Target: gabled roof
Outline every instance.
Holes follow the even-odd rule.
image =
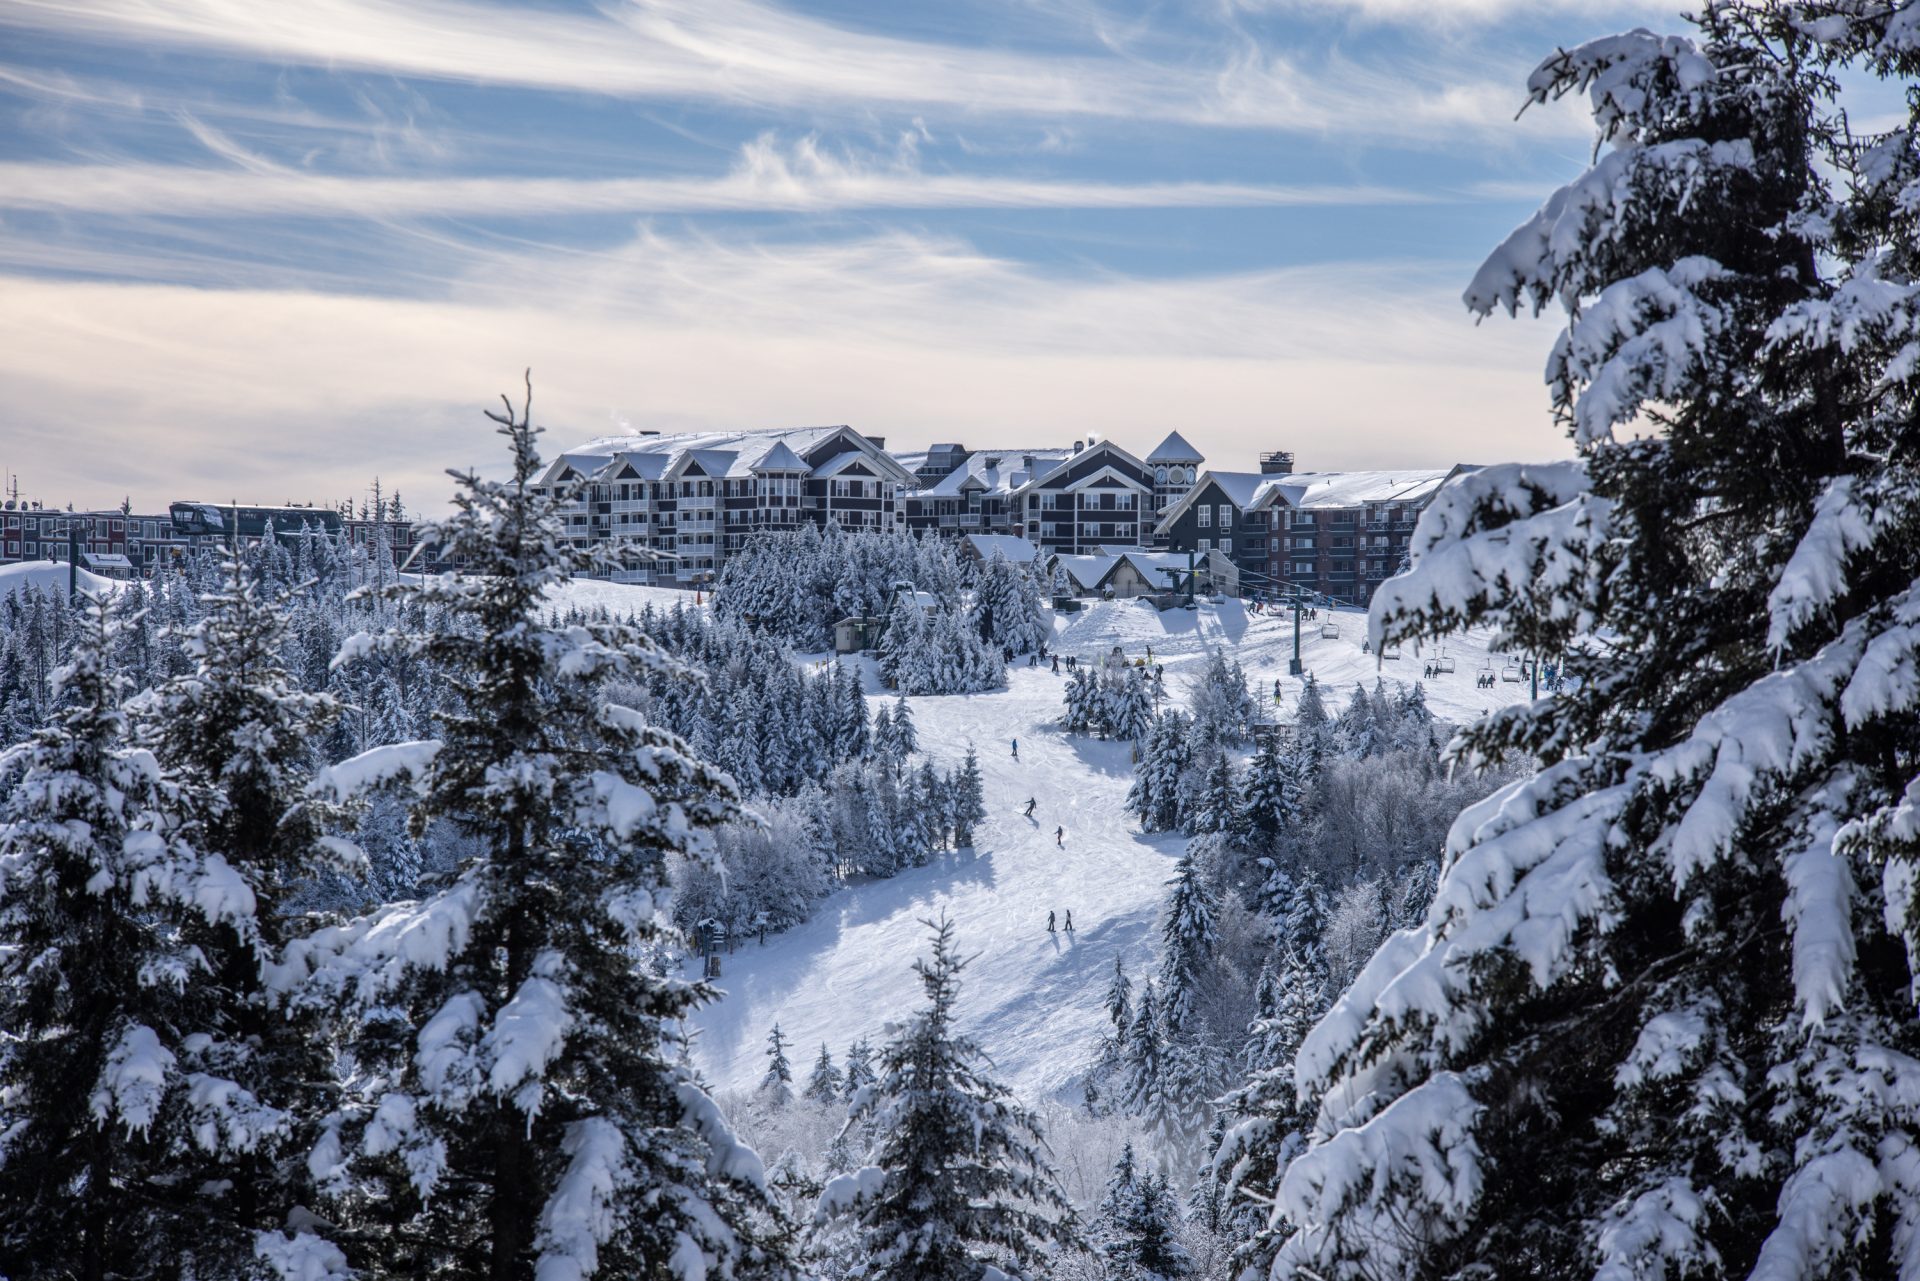
[[[1251,510],[1265,502],[1275,483],[1290,478],[1243,472],[1217,472],[1204,470],[1189,490],[1163,513],[1155,528],[1156,535],[1166,533],[1185,512],[1200,502],[1203,494],[1209,492],[1210,484],[1215,486],[1241,511]]]
[[[784,440],[777,443],[756,461],[750,465],[752,471],[759,473],[782,471],[793,471],[804,472],[810,470],[807,463],[791,450]]]
[[[1145,459],[1150,463],[1199,463],[1204,461],[1202,455],[1176,431],[1172,431]]]
[[[1055,464],[1074,456],[1072,449],[1048,447],[1011,450],[977,450],[968,457],[965,464],[921,491],[921,497],[954,497],[969,489],[979,488],[988,493],[1004,495],[1025,484],[1032,478],[1026,466],[1026,459],[1033,458],[1035,472],[1048,470]]]
[[[876,472],[905,485],[915,479],[893,459],[848,426],[834,426],[680,433],[651,435],[631,434],[597,438],[558,456],[543,475],[541,483],[556,483],[562,463],[587,476],[599,476],[617,461],[633,467],[638,475],[651,480],[683,471],[685,459],[693,458],[710,477],[746,478],[768,470],[814,471],[803,456],[842,434],[858,443],[857,454],[870,460]],[[766,460],[778,457],[781,461],[765,466]]]
[[[1075,586],[1084,591],[1096,591],[1120,558],[1116,556],[1107,556],[1058,554],[1051,558],[1051,566],[1063,569]]]
[[[1016,487],[1016,491],[1040,487],[1048,487],[1048,481],[1064,469],[1075,466],[1096,451],[1105,451],[1130,463],[1136,468],[1144,471],[1148,470],[1146,464],[1110,440],[1100,440],[1078,452],[1069,452],[1067,456],[1051,467],[1037,467],[1037,475]]]
[[[1104,466],[1087,476],[1065,487],[1068,493],[1098,486],[1109,481],[1115,482],[1122,487],[1145,493],[1150,487],[1144,483],[1136,481],[1111,467]]]

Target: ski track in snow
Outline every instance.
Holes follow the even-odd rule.
[[[974,958],[961,977],[960,1028],[980,1042],[1003,1080],[1031,1102],[1068,1090],[1090,1061],[1107,1023],[1100,1001],[1116,954],[1139,983],[1158,963],[1159,910],[1184,837],[1142,833],[1123,802],[1133,774],[1127,744],[1066,736],[1058,728],[1064,678],[1020,662],[1003,692],[911,699],[920,745],[943,771],[959,764],[970,742],[979,754],[988,816],[977,831],[975,849],[944,853],[931,864],[887,879],[852,884],[820,904],[812,921],[760,942],[743,938],[723,961],[722,998],[694,1016],[696,1060],[718,1090],[750,1090],[765,1072],[764,1041],[776,1020],[789,1039],[796,1074],[803,1079],[824,1040],[838,1062],[855,1039],[885,1040],[887,1022],[909,1015],[923,999],[911,963],[926,951],[926,920],[945,912],[955,921],[961,954]],[[1147,643],[1165,668],[1169,697],[1183,704],[1213,645],[1226,646],[1242,663],[1257,699],[1270,707],[1274,677],[1283,679],[1282,720],[1290,719],[1303,681],[1285,675],[1292,645],[1292,616],[1250,615],[1237,600],[1160,613],[1144,601],[1112,601],[1055,620],[1056,650],[1095,662],[1118,642],[1128,657],[1144,657]],[[1357,681],[1403,683],[1420,677],[1424,658],[1407,646],[1403,659],[1378,664],[1360,651],[1364,611],[1321,612],[1339,627],[1339,638],[1322,638],[1320,623],[1302,622],[1301,656],[1336,714]],[[1489,663],[1484,633],[1447,643],[1459,670],[1426,683],[1428,701],[1439,719],[1458,721],[1527,696],[1522,682],[1476,690],[1473,677]],[[1046,914],[1071,909],[1077,932],[1047,934]],[[869,659],[857,659],[873,706],[884,700]],[[1021,816],[1029,796],[1038,800],[1034,821]],[[1054,846],[1055,826],[1065,827],[1064,848]]]

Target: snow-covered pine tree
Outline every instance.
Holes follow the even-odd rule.
[[[1332,751],[1332,726],[1317,679],[1310,672],[1306,678],[1296,709],[1294,724],[1294,750],[1300,760],[1305,781],[1311,781],[1318,773],[1321,763]]]
[[[1127,797],[1128,807],[1139,816],[1143,829],[1150,832],[1172,830],[1180,824],[1180,787],[1190,764],[1188,741],[1189,721],[1179,711],[1168,711],[1155,719]]]
[[[983,782],[975,749],[969,745],[961,770],[956,773],[947,792],[950,806],[949,817],[954,848],[965,849],[973,846],[975,827],[986,818]]]
[[[1096,675],[1091,668],[1077,667],[1068,672],[1063,692],[1064,710],[1063,727],[1068,733],[1077,734],[1104,733],[1104,719],[1100,705],[1100,693]]]
[[[1233,831],[1240,806],[1240,785],[1226,751],[1215,750],[1212,754],[1194,791],[1187,819],[1187,830],[1192,834],[1221,834]]]
[[[869,1167],[831,1180],[821,1198],[820,1220],[848,1216],[858,1236],[863,1276],[873,1281],[976,1281],[989,1263],[1012,1277],[1043,1276],[1049,1248],[1079,1245],[1072,1210],[1048,1163],[1039,1117],[1014,1103],[1007,1088],[987,1075],[981,1050],[953,1029],[959,981],[965,962],[954,953],[951,921],[929,922],[932,956],[915,962],[928,1002],[882,1050],[880,1079],[855,1099],[849,1126],[865,1119],[877,1134]]]
[[[845,1055],[845,1098],[850,1103],[857,1098],[862,1089],[873,1084],[876,1078],[872,1065],[872,1051],[867,1041],[863,1038],[849,1046]]]
[[[419,819],[446,819],[472,838],[469,857],[421,901],[398,904],[289,948],[283,981],[314,999],[338,992],[360,1020],[347,1047],[372,1091],[338,1116],[308,1162],[363,1246],[355,1264],[368,1277],[417,1276],[447,1269],[494,1277],[632,1275],[671,1259],[682,1272],[728,1269],[735,1275],[784,1274],[785,1235],[758,1156],[739,1142],[683,1061],[678,1026],[711,990],[658,970],[681,942],[662,910],[668,854],[708,858],[712,829],[741,815],[734,789],[671,735],[603,696],[607,684],[679,666],[637,631],[621,624],[549,622],[546,595],[589,561],[566,537],[557,499],[534,492],[541,465],[527,408],[494,417],[511,447],[511,478],[496,482],[461,473],[452,516],[416,528],[430,550],[464,569],[391,587],[408,613],[443,625],[384,641],[432,662],[455,697],[433,742],[381,746],[322,775],[335,795],[386,779],[410,779],[421,794]]]
[[[1250,849],[1265,853],[1274,851],[1284,834],[1290,833],[1300,818],[1300,798],[1285,762],[1279,735],[1268,735],[1250,760],[1241,790],[1233,827],[1236,834]]]
[[[1218,943],[1217,910],[1194,855],[1193,843],[1189,844],[1176,867],[1162,924],[1161,992],[1164,1005],[1163,1019],[1169,1036],[1178,1038],[1190,1030],[1195,1016],[1195,1004],[1212,968]]]
[[[282,656],[290,651],[288,617],[236,559],[228,564],[225,588],[203,598],[201,619],[182,640],[195,666],[138,701],[137,729],[176,789],[181,838],[233,885],[226,891],[239,909],[222,919],[188,917],[181,940],[199,955],[205,974],[194,981],[214,1007],[212,1039],[196,1044],[195,1069],[240,1086],[232,1116],[217,1106],[185,1118],[178,1145],[209,1150],[202,1181],[229,1180],[231,1213],[260,1231],[278,1230],[295,1207],[311,1200],[304,1157],[320,1118],[333,1110],[331,1035],[314,1009],[287,1009],[268,982],[269,963],[303,926],[289,900],[323,871],[359,871],[364,855],[324,830],[332,816],[309,792],[316,764],[311,750],[340,710],[330,695],[296,689]]]
[[[896,699],[893,709],[892,721],[893,749],[898,758],[902,761],[920,749],[910,706],[904,693]]]
[[[827,1046],[823,1041],[820,1053],[810,1074],[802,1098],[811,1103],[824,1106],[840,1102],[845,1090],[845,1076],[834,1061]]]
[[[1913,1006],[1920,945],[1915,618],[1920,617],[1920,414],[1916,414],[1918,99],[1875,134],[1851,135],[1840,86],[1880,80],[1899,91],[1920,77],[1920,10],[1909,4],[1708,2],[1690,38],[1635,32],[1554,52],[1528,81],[1532,101],[1586,92],[1604,150],[1495,251],[1466,293],[1474,312],[1562,303],[1568,316],[1549,369],[1554,406],[1580,454],[1572,463],[1489,467],[1445,488],[1421,518],[1410,571],[1375,595],[1371,636],[1378,644],[1490,624],[1508,650],[1556,657],[1570,678],[1559,696],[1503,710],[1463,732],[1458,749],[1469,761],[1521,750],[1545,766],[1460,815],[1424,928],[1391,937],[1300,1050],[1301,1087],[1319,1106],[1313,1146],[1290,1165],[1279,1200],[1290,1234],[1276,1276],[1497,1275],[1821,1279],[1913,1275],[1920,1227],[1920,1025]]]
[[[1181,1114],[1168,1061],[1167,1037],[1152,979],[1144,983],[1125,1042],[1121,1103],[1127,1112],[1141,1120],[1147,1132],[1155,1137],[1163,1148],[1170,1150],[1184,1140],[1189,1120]]]
[[[1108,691],[1109,710],[1107,716],[1114,737],[1133,743],[1137,754],[1151,731],[1153,723],[1153,694],[1142,668],[1129,667],[1113,676]]]
[[[1133,1179],[1120,1198],[1106,1229],[1103,1251],[1115,1281],[1169,1281],[1194,1274],[1197,1269],[1191,1254],[1178,1240],[1179,1210],[1164,1175],[1142,1173]]]
[[[1317,952],[1305,955],[1286,947],[1268,955],[1256,992],[1256,1012],[1243,1053],[1246,1079],[1220,1100],[1224,1129],[1210,1156],[1208,1175],[1218,1188],[1223,1229],[1243,1243],[1235,1256],[1242,1275],[1266,1275],[1285,1231],[1269,1222],[1274,1193],[1289,1162],[1305,1147],[1314,1112],[1300,1103],[1293,1064],[1302,1040],[1327,1007],[1325,967]]]
[[[219,1180],[223,1166],[288,1135],[291,1118],[221,1072],[231,1059],[220,993],[190,935],[212,924],[230,926],[250,944],[257,924],[246,883],[224,859],[188,844],[176,793],[149,752],[133,745],[110,658],[116,640],[106,607],[88,600],[71,661],[51,676],[63,708],[50,724],[0,758],[0,1026],[8,1029],[0,1075],[0,1270],[16,1277],[161,1277],[186,1269],[205,1276],[243,1276],[257,1247],[296,1251],[320,1263],[340,1257],[332,1246],[306,1233],[261,1232]]]
[[[786,1040],[777,1022],[771,1028],[767,1043],[768,1066],[758,1088],[758,1097],[764,1102],[776,1108],[788,1106],[793,1100],[793,1075],[791,1062],[786,1053]]]

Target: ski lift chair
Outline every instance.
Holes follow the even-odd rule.
[[[1380,658],[1384,661],[1400,660],[1401,656],[1401,648],[1397,645],[1386,645],[1381,649]]]
[[[1322,639],[1334,639],[1339,637],[1340,633],[1338,625],[1332,622],[1323,623],[1321,630]]]
[[[1442,655],[1435,660],[1434,668],[1437,673],[1454,673],[1457,668],[1457,663],[1454,657]]]
[[[1517,683],[1522,680],[1522,674],[1520,666],[1516,663],[1509,663],[1501,669],[1501,681],[1506,682]]]

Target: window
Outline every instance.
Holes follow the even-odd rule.
[[[1219,525],[1222,530],[1230,529],[1232,525],[1232,506],[1228,504],[1220,504],[1218,509],[1219,513]]]
[[[1198,527],[1203,528],[1211,528],[1212,508],[1203,504],[1196,508],[1198,516]]]
[[[1211,549],[1211,539],[1202,538],[1196,541],[1196,551],[1201,555],[1207,554]]]
[[[1308,562],[1295,562],[1292,567],[1293,574],[1297,576],[1312,576],[1315,572],[1314,562]]]

